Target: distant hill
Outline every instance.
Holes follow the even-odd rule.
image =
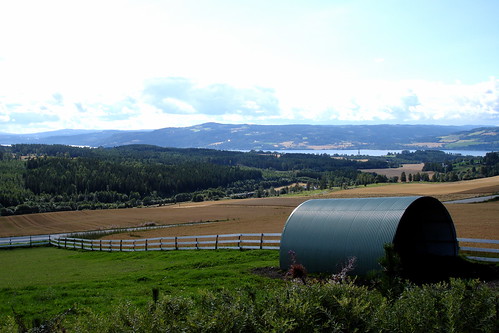
[[[490,149],[497,150],[499,145],[499,127],[484,127],[482,128],[478,128],[468,131],[464,131],[438,137],[440,143],[441,143],[448,149],[473,149],[478,150],[485,149]]]
[[[426,149],[430,148],[443,149],[499,150],[499,127],[490,127],[474,128],[470,126],[406,125],[259,125],[206,123],[189,127],[174,127],[148,131],[123,131],[111,130],[103,131],[81,130],[66,130],[25,135],[7,134],[0,134],[0,144],[29,143],[62,144],[84,146],[98,146],[109,147],[133,144],[150,144],[165,147],[192,148],[208,148],[230,150],[273,150],[296,149]]]

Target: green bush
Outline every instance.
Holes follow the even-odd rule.
[[[234,291],[223,290],[219,292],[201,292],[198,296],[186,297],[164,296],[143,306],[135,306],[128,302],[123,303],[110,314],[106,315],[80,311],[78,317],[72,322],[70,331],[81,332],[95,331],[104,332],[493,332],[497,331],[498,292],[475,280],[462,280],[454,279],[447,283],[441,283],[418,286],[409,284],[397,299],[391,300],[374,290],[348,282],[344,283],[316,282],[305,285],[290,283],[285,286],[261,290],[245,289]],[[10,318],[1,329],[13,331],[14,321]]]
[[[419,286],[409,286],[393,304],[388,313],[384,314],[385,321],[384,325],[389,331],[400,332],[492,332],[497,331],[497,312],[498,308],[497,299],[499,293],[495,290],[490,289],[475,280],[469,280],[451,279],[450,283],[441,283]]]

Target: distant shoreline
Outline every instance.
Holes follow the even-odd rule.
[[[301,150],[289,149],[287,150],[271,150],[280,153],[312,154],[344,155],[351,156],[351,155],[358,156],[384,156],[390,153],[400,153],[404,150],[400,149],[359,149],[336,149],[314,150],[309,149],[307,150]],[[459,154],[465,156],[472,156],[483,157],[488,153],[493,151],[485,150],[444,150],[436,149],[446,153],[453,154]],[[417,151],[414,149],[407,150],[411,152]],[[251,150],[240,150],[239,151],[248,152]],[[425,150],[424,148],[419,150]]]

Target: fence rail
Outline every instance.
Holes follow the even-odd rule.
[[[252,234],[232,234],[214,235],[192,236],[166,237],[131,240],[95,240],[66,237],[59,237],[50,239],[50,244],[62,248],[88,250],[91,251],[107,251],[111,252],[119,251],[124,252],[147,251],[180,250],[205,249],[270,249],[274,250],[279,249],[281,233],[254,233]]]
[[[28,236],[14,237],[0,238],[0,248],[24,247],[45,246],[50,244],[50,235],[38,235],[36,236]]]
[[[467,243],[480,244],[480,247],[468,246],[460,246],[460,252],[464,254],[467,258],[480,261],[499,262],[499,240],[478,239],[468,238],[458,238],[458,241],[467,245]]]
[[[281,233],[250,233],[246,234],[234,234],[191,236],[167,237],[131,240],[94,240],[78,238],[74,238],[69,234],[42,235],[0,238],[0,248],[29,247],[53,245],[61,248],[80,249],[94,251],[121,251],[125,252],[140,251],[180,250],[195,249],[271,249],[278,250],[280,245]],[[499,262],[499,240],[464,238],[458,238],[459,243],[466,246],[460,246],[460,252],[470,259],[491,262]],[[469,246],[469,244],[479,244],[479,246]]]

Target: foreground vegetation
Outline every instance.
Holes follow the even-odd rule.
[[[446,282],[418,285],[390,275],[376,275],[367,280],[351,280],[342,273],[331,276],[303,279],[273,279],[255,274],[255,270],[278,277],[283,277],[279,270],[268,268],[278,263],[278,251],[182,251],[154,253],[98,253],[61,250],[53,248],[0,250],[0,257],[5,269],[0,271],[0,332],[34,331],[53,332],[166,332],[352,332],[494,332],[498,330],[499,290],[476,280],[451,279]]]
[[[223,198],[239,198],[273,196],[298,192],[305,190],[341,188],[378,183],[416,181],[431,181],[427,172],[391,177],[358,171],[362,169],[383,168],[398,166],[402,163],[425,163],[425,171],[436,171],[433,181],[452,181],[493,176],[499,174],[499,158],[497,153],[490,153],[484,158],[463,157],[438,151],[407,151],[382,157],[317,155],[313,154],[284,154],[268,152],[244,152],[201,149],[179,149],[140,145],[95,149],[56,145],[19,144],[8,147],[0,147],[0,216],[59,211],[118,208],[168,204],[187,201],[217,200]]]

